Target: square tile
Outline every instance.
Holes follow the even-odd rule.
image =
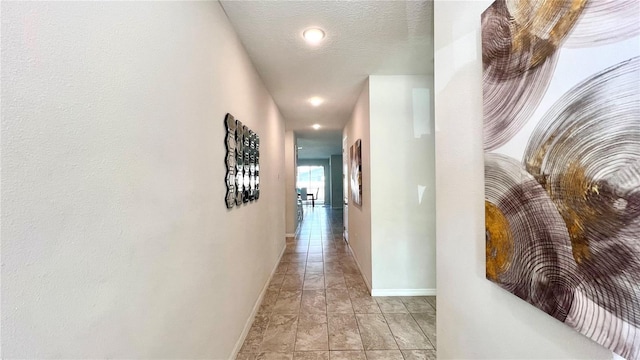
[[[347,290],[337,289],[326,289],[327,312],[332,313],[354,313],[353,308],[350,299],[349,294]]]
[[[291,243],[286,245],[284,250],[284,254],[297,253],[306,253],[308,249],[308,245],[300,245],[293,243]]]
[[[309,273],[323,273],[324,271],[324,267],[323,262],[314,262],[308,261],[306,265],[306,272]]]
[[[364,351],[330,351],[330,360],[366,360],[366,356]]]
[[[292,360],[293,357],[293,353],[273,352],[260,352],[255,358],[255,360]]]
[[[345,290],[347,289],[345,281],[341,271],[338,273],[329,273],[325,272],[325,287],[328,289],[341,289]]]
[[[326,256],[324,259],[325,268],[340,269],[341,271],[342,267],[341,264],[339,262],[335,261],[327,261]]]
[[[352,264],[348,263],[345,259],[342,259],[343,263],[342,267],[343,273],[347,274],[351,274],[355,276],[360,276],[360,271],[357,266],[356,264]]]
[[[404,305],[400,298],[394,297],[374,297],[379,306],[380,310],[384,313],[407,313],[409,312]]]
[[[317,290],[324,289],[325,284],[324,283],[324,277],[323,273],[308,273],[305,275],[303,289],[306,290]]]
[[[300,314],[296,336],[295,350],[298,351],[323,350],[329,350],[328,341],[328,336],[327,319],[325,314]]]
[[[398,346],[383,315],[381,314],[356,314],[356,317],[363,345],[365,350],[397,350]]]
[[[322,253],[323,251],[323,247],[320,245],[310,245],[308,249],[309,254]]]
[[[427,300],[426,297],[402,297],[401,299],[407,309],[411,313],[423,313],[433,311],[433,307],[431,305]]]
[[[307,254],[306,252],[304,253],[292,253],[284,254],[281,261],[286,262],[305,262],[307,259]]]
[[[333,262],[339,262],[341,259],[340,255],[339,255],[336,253],[325,253],[324,260],[324,261]]]
[[[432,313],[426,312],[428,313],[420,313],[412,314],[413,318],[418,324],[433,346],[436,348],[436,314],[434,309]]]
[[[298,290],[281,290],[279,294],[275,304],[272,309],[272,313],[287,314],[297,314],[300,308],[302,293],[302,291]]]
[[[279,294],[279,290],[271,290],[267,289],[267,290],[258,311],[259,314],[265,313],[267,314],[272,312],[277,300]]]
[[[435,311],[436,308],[437,310],[437,305],[436,298],[435,296],[429,296],[425,299],[431,304]]]
[[[282,263],[279,263],[277,267],[276,266],[275,274],[285,274],[288,266],[288,263],[284,262],[280,262]]]
[[[380,314],[381,312],[376,301],[372,297],[368,296],[360,297],[352,297],[351,302],[355,313],[374,314]]]
[[[301,313],[318,314],[326,314],[326,299],[324,290],[303,290],[301,306],[300,311]]]
[[[298,315],[278,314],[270,315],[269,324],[264,335],[260,348],[260,352],[293,352],[295,343],[295,334],[297,327]]]
[[[403,355],[405,360],[437,360],[436,351],[434,350],[403,350],[401,351]]]
[[[263,326],[257,325],[254,320],[254,323],[250,329],[241,348],[239,352],[242,353],[255,353],[259,352],[260,348],[266,328],[266,326],[262,327]],[[268,317],[267,315],[257,315],[259,316]]]
[[[370,298],[371,296],[369,292],[367,287],[365,285],[351,286],[347,285],[347,289],[349,293],[351,299],[366,298]]]
[[[288,264],[293,265],[288,267],[286,271],[286,275],[293,275],[304,276],[305,272],[306,272],[305,268],[304,263],[290,263]]]
[[[398,350],[374,350],[370,351],[366,351],[367,360],[404,360],[402,353]]]
[[[360,274],[361,273],[344,273],[344,271],[343,270],[344,276],[345,281],[347,285],[347,286],[352,287],[361,286],[366,287],[366,284],[363,278]],[[344,264],[343,267],[344,269]]]
[[[309,253],[307,259],[308,262],[321,262],[323,261],[323,257],[322,253]]]
[[[281,290],[294,290],[301,289],[303,285],[304,280],[304,276],[303,275],[293,274],[287,274],[289,275],[284,275],[284,280],[281,287]]]
[[[329,360],[329,351],[306,351],[304,352],[294,352],[293,360]]]
[[[281,287],[284,280],[285,275],[281,274],[274,274],[269,284],[268,289],[269,290],[280,290]]]
[[[358,327],[355,315],[351,314],[328,314],[329,346],[331,350],[363,350],[363,346]]]
[[[433,349],[433,347],[411,315],[412,314],[383,314],[400,349],[414,350],[423,349]]]
[[[242,352],[238,353],[235,359],[238,360],[255,360],[257,355],[256,353],[245,353]]]

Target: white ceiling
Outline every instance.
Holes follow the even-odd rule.
[[[433,2],[429,1],[221,1],[223,8],[285,119],[287,130],[294,130],[302,141],[301,158],[326,157],[331,154],[341,154],[341,130],[349,118],[368,75],[398,75],[431,74],[433,67]],[[302,32],[309,27],[320,27],[328,34],[321,44],[315,47],[307,44],[302,37]],[[313,96],[323,97],[326,101],[318,107],[311,106],[306,100]],[[316,122],[323,127],[317,131],[310,129]],[[312,153],[305,152],[305,142],[307,147],[316,147]]]

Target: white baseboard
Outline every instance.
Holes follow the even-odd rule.
[[[370,284],[368,279],[364,276],[364,272],[363,272],[361,267],[358,261],[357,257],[354,252],[350,245],[351,244],[348,244],[349,251],[350,251],[352,256],[354,259],[364,281],[370,293],[371,293],[372,289],[372,285]]]
[[[380,296],[436,296],[436,288],[424,289],[372,289],[372,285],[370,284],[368,279],[362,274],[364,274],[356,256],[349,243],[349,249],[363,278],[368,289],[373,297]]]
[[[370,294],[375,297],[378,296],[436,296],[436,289],[432,288],[433,289],[373,289]]]
[[[236,343],[233,349],[229,360],[234,360],[237,356],[248,334],[253,323],[267,290],[270,283],[281,260],[285,250],[287,246],[283,246],[279,257],[274,267],[257,300],[254,305],[250,317],[248,318],[240,337]]]

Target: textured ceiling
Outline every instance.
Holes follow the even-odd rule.
[[[296,131],[301,139],[314,140],[314,133],[308,131],[311,125],[317,123],[323,127],[318,132],[318,140],[333,134],[331,142],[339,145],[336,153],[340,155],[341,135],[334,130],[341,130],[349,118],[368,75],[396,75],[431,74],[433,67],[433,5],[431,1],[221,1],[222,6],[285,119],[287,129]],[[328,34],[321,44],[315,47],[307,44],[302,37],[302,32],[309,27],[320,27]],[[312,107],[306,100],[313,96],[322,96],[326,100],[320,107]],[[331,131],[324,135],[320,135],[324,131]]]

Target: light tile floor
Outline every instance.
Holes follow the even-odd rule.
[[[342,212],[319,206],[314,208],[306,206],[305,218],[295,239],[288,239],[284,255],[269,286],[254,322],[238,355],[238,360],[352,360],[425,360],[436,359],[436,297],[371,297],[358,268],[342,236],[343,223]]]

